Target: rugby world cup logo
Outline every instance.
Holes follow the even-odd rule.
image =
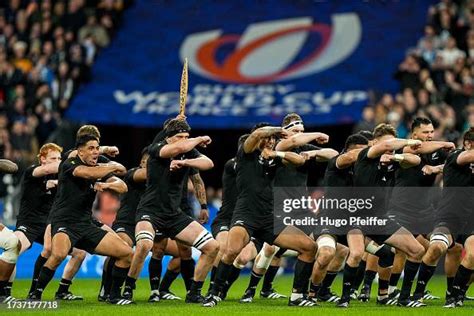
[[[275,82],[299,78],[323,71],[338,64],[351,55],[357,47],[360,41],[362,32],[361,25],[359,18],[355,13],[334,14],[331,18],[331,25],[319,23],[314,23],[312,17],[304,17],[255,23],[248,26],[242,34],[224,34],[222,30],[213,30],[187,35],[180,49],[180,57],[183,62],[187,56],[189,63],[189,69],[193,72],[207,78],[228,83],[253,84]],[[219,63],[216,52],[225,45],[234,45],[234,49]],[[317,33],[319,40],[317,45],[301,56],[302,49],[312,37],[313,33]]]

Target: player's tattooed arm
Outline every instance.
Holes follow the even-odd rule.
[[[372,159],[377,158],[383,155],[387,152],[392,152],[402,148],[406,146],[410,146],[415,147],[419,146],[423,143],[419,140],[408,139],[400,139],[396,138],[378,142],[369,148],[367,155],[367,157]]]
[[[205,185],[199,173],[190,176],[191,181],[192,181],[195,193],[196,196],[201,206],[201,210],[199,215],[199,219],[198,219],[201,224],[205,224],[208,222],[209,218],[209,212],[207,208],[207,201]]]
[[[5,173],[14,173],[18,171],[18,167],[17,164],[7,159],[0,159],[0,172]]]
[[[302,133],[296,134],[288,138],[282,140],[276,145],[276,150],[281,151],[288,151],[311,142],[314,141],[318,142],[320,144],[326,144],[329,140],[329,136],[326,134],[318,132],[311,133]]]
[[[251,133],[244,143],[243,148],[245,153],[250,153],[256,150],[258,146],[261,139],[273,136],[286,136],[289,134],[285,130],[280,127],[275,127],[268,126],[262,127],[257,129]]]
[[[325,162],[338,155],[338,153],[336,150],[329,148],[325,148],[321,149],[303,152],[301,154],[306,160],[310,159],[315,158],[316,161],[321,162]]]
[[[106,182],[96,182],[94,186],[94,189],[99,192],[103,192],[105,190],[111,190],[119,194],[123,194],[127,192],[128,188],[125,182],[122,180],[116,177],[111,177],[106,180]]]
[[[161,148],[158,154],[160,158],[172,158],[176,156],[190,151],[197,146],[205,147],[212,142],[211,138],[208,136],[198,136],[200,137],[191,138],[184,140],[179,141],[171,144],[167,144]]]
[[[441,149],[447,150],[448,151],[453,150],[456,148],[454,143],[450,142],[438,141],[426,141],[428,142],[424,142],[419,146],[414,146],[416,147],[408,146],[404,147],[403,151],[404,153],[421,154],[428,154],[432,153]]]

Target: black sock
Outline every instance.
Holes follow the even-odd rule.
[[[186,290],[189,291],[193,282],[194,275],[194,271],[195,263],[193,259],[189,259],[181,259],[180,269],[183,280],[185,284]]]
[[[330,292],[330,288],[334,280],[337,276],[338,272],[330,271],[328,271],[325,277],[322,282],[320,292],[320,294],[325,294]],[[357,276],[357,271],[356,274]]]
[[[352,289],[354,290],[358,290],[361,284],[364,279],[364,277],[366,266],[366,261],[362,260],[360,263],[354,279],[354,284],[353,282]]]
[[[107,267],[106,273],[104,281],[104,295],[109,297],[111,289],[112,285],[112,274],[113,268],[115,265],[115,263],[116,259],[111,257],[108,262]]]
[[[6,296],[11,296],[11,294],[13,282],[8,281],[6,287],[5,285],[5,290]]]
[[[247,286],[247,291],[250,290],[255,291],[258,284],[263,276],[262,274],[259,274],[252,270],[251,275],[251,276],[248,287]]]
[[[280,267],[278,266],[270,266],[264,276],[263,284],[262,287],[262,291],[269,291],[271,290],[273,286],[273,282]]]
[[[148,268],[149,274],[149,279],[151,290],[158,290],[159,288],[162,269],[162,260],[160,259],[151,258],[149,262]]]
[[[73,281],[62,278],[59,284],[59,289],[58,287],[57,293],[67,293],[69,290],[69,288]]]
[[[6,286],[7,288],[8,281],[0,281],[0,297],[4,297],[7,296],[7,292],[5,290]]]
[[[40,271],[37,284],[35,290],[37,290],[42,293],[48,284],[54,276],[55,270],[52,270],[48,268],[45,266],[43,266]]]
[[[127,275],[124,281],[125,286],[133,290],[134,289],[136,288],[136,283],[137,279],[134,278]]]
[[[293,293],[304,294],[308,293],[309,279],[310,279],[314,263],[315,262],[305,262],[298,259],[297,260],[295,267],[293,286]]]
[[[447,277],[447,293],[450,293],[451,295],[452,291],[452,287],[454,279],[454,277]]]
[[[364,276],[364,287],[371,287],[377,273],[376,271],[370,270],[366,270]]]
[[[405,264],[404,271],[404,278],[402,284],[402,286],[399,298],[401,300],[405,300],[409,299],[412,287],[412,285],[417,273],[420,266],[420,263],[416,263],[409,260],[407,260]]]
[[[390,277],[389,284],[389,286],[397,287],[399,279],[400,279],[401,275],[401,273],[392,273]]]
[[[343,273],[343,283],[342,298],[347,300],[350,296],[350,291],[353,284],[354,279],[357,272],[358,267],[354,267],[348,266],[350,265],[346,263]]]
[[[43,266],[46,262],[48,258],[45,258],[41,256],[41,253],[37,258],[34,267],[33,276],[31,286],[29,292],[30,294],[35,289],[38,279],[40,271]]]
[[[121,290],[125,280],[130,281],[131,278],[127,277],[127,275],[129,268],[122,268],[118,267],[115,265],[112,270],[112,284],[111,288],[110,297],[112,299],[121,297]]]
[[[213,287],[211,290],[212,295],[219,295],[221,291],[225,289],[226,282],[229,276],[231,270],[233,266],[232,264],[227,264],[222,261],[220,261],[218,266],[217,269]]]
[[[217,268],[218,267],[213,266],[211,271],[209,287],[208,292],[212,289],[214,282],[216,272]]]
[[[190,287],[190,291],[189,292],[196,295],[200,295],[201,294],[201,290],[204,282],[202,281],[192,281],[192,283]]]
[[[170,291],[170,287],[172,283],[177,277],[179,274],[180,273],[176,272],[169,270],[168,269],[162,279],[160,286],[160,292],[168,292]]]
[[[383,280],[379,278],[378,287],[378,295],[381,296],[388,295],[389,280]],[[381,293],[384,292],[383,294]]]
[[[453,282],[452,287],[453,292],[452,293],[453,297],[457,297],[461,296],[464,292],[463,292],[470,279],[471,275],[473,274],[474,270],[466,268],[461,264],[459,267]]]
[[[238,278],[241,272],[241,269],[238,268],[233,265],[229,273],[225,287],[225,291],[227,292],[233,284]]]
[[[417,283],[415,291],[413,296],[415,300],[422,298],[424,294],[426,287],[427,284],[435,272],[436,266],[429,266],[422,262],[420,266]]]
[[[321,288],[321,284],[315,284],[311,282],[310,285],[309,293],[311,297],[313,297],[317,295]]]

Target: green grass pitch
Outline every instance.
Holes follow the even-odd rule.
[[[155,315],[184,315],[188,316],[197,315],[275,315],[384,315],[427,315],[431,316],[440,315],[474,315],[474,301],[465,303],[464,307],[451,310],[443,309],[445,285],[445,278],[437,275],[430,283],[429,288],[433,294],[442,297],[442,300],[428,301],[429,306],[422,309],[412,309],[393,306],[377,306],[374,301],[376,285],[374,282],[372,298],[369,303],[352,302],[349,309],[336,309],[333,303],[321,303],[321,306],[312,308],[303,308],[287,307],[287,299],[271,300],[260,299],[258,295],[252,304],[242,304],[237,301],[245,289],[250,276],[246,275],[239,278],[232,288],[226,301],[213,308],[205,308],[198,305],[186,304],[182,301],[162,301],[158,303],[148,303],[149,287],[147,279],[142,279],[137,282],[137,288],[135,292],[135,300],[137,304],[133,306],[116,306],[97,302],[97,295],[100,283],[99,279],[80,279],[75,281],[71,288],[73,293],[84,296],[85,301],[67,302],[60,302],[59,310],[7,310],[4,305],[0,310],[0,315],[14,315],[18,314],[27,315],[85,315],[89,316],[104,315],[113,316],[124,315],[133,316],[144,315],[148,316]],[[30,284],[30,280],[16,280],[13,289],[13,295],[18,298],[25,298]],[[292,276],[281,276],[276,279],[274,287],[282,293],[288,293],[291,288]],[[58,285],[58,279],[51,281],[44,295],[44,299],[51,300]],[[177,279],[172,288],[174,293],[184,298],[185,293],[182,279]],[[333,289],[340,294],[341,278],[337,277]],[[207,283],[203,289],[207,291]]]

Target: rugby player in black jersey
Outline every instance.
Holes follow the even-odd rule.
[[[465,253],[453,282],[452,291],[447,297],[445,307],[454,307],[462,305],[466,287],[474,269],[473,252],[474,247],[473,238],[474,231],[472,205],[474,196],[473,192],[474,180],[473,174],[474,158],[474,129],[470,128],[463,136],[463,148],[455,150],[448,155],[443,170],[443,188],[442,197],[437,208],[435,216],[435,226],[430,237],[430,244],[419,271],[417,286],[413,297],[419,299],[423,291],[417,287],[425,286],[433,274],[438,260],[456,240],[458,236],[464,244]],[[434,263],[424,261],[428,258],[433,259]]]
[[[20,208],[15,233],[18,237],[21,243],[20,255],[30,248],[34,242],[48,246],[50,242],[48,231],[50,228],[48,219],[53,202],[56,194],[57,186],[57,177],[58,169],[61,159],[62,148],[54,143],[47,143],[40,148],[38,156],[38,163],[27,168],[24,173],[22,179],[22,187],[20,199]],[[77,271],[76,266],[82,262],[86,254],[81,251],[76,251],[71,254],[73,259],[69,261],[64,271],[62,280],[72,280],[74,274],[69,273],[72,271]],[[60,288],[55,295],[56,299],[77,300],[83,297],[73,295],[68,291],[63,291],[60,283]],[[35,283],[34,278],[29,292],[33,290]],[[36,277],[39,272],[35,264]],[[14,272],[9,282],[13,282]],[[46,257],[42,263],[46,262]]]
[[[123,305],[133,303],[121,298],[121,287],[125,279],[133,250],[114,233],[109,233],[93,224],[91,218],[91,210],[97,191],[110,190],[120,193],[126,193],[127,185],[113,174],[125,172],[125,167],[112,161],[106,164],[98,164],[99,150],[99,144],[98,139],[90,135],[81,136],[76,142],[77,157],[68,159],[59,166],[58,191],[56,200],[51,211],[52,215],[51,221],[52,229],[52,254],[41,269],[36,287],[30,297],[33,301],[40,299],[45,288],[52,278],[56,269],[74,246],[92,253],[96,253],[117,258],[113,271],[113,278],[110,302],[114,304]]]
[[[306,188],[307,184],[308,175],[311,169],[316,168],[315,161],[324,162],[338,153],[334,150],[329,148],[322,149],[309,143],[315,141],[320,144],[324,144],[328,142],[329,136],[323,133],[316,132],[310,133],[305,133],[304,124],[302,119],[297,113],[291,113],[286,115],[282,121],[282,127],[288,134],[287,138],[280,140],[275,148],[278,151],[291,151],[298,154],[303,154],[306,159],[305,163],[301,166],[287,165],[280,165],[276,170],[274,186],[287,188],[291,187],[296,188]],[[263,298],[279,299],[287,296],[278,293],[272,288],[272,284],[280,265],[281,256],[286,252],[286,249],[279,249],[279,247],[272,246],[265,243],[255,260],[249,284],[243,296],[240,301],[248,303],[252,301],[255,294],[256,288],[261,278],[265,275],[264,282],[260,296]],[[311,230],[303,226],[302,230],[309,234]]]
[[[293,306],[315,306],[315,303],[305,297],[307,290],[307,285],[312,269],[316,247],[315,243],[305,233],[293,226],[281,227],[275,227],[273,211],[273,182],[276,169],[282,162],[297,165],[303,165],[305,161],[303,157],[293,152],[279,152],[273,150],[277,136],[284,136],[288,133],[280,127],[263,126],[263,127],[255,128],[238,151],[237,158],[237,185],[239,193],[232,220],[232,227],[228,234],[227,248],[219,264],[213,286],[203,305],[208,308],[216,305],[219,299],[219,294],[223,289],[234,260],[244,247],[250,242],[250,238],[254,237],[262,241],[298,251],[299,255],[295,270],[295,276],[292,293],[289,304]]]
[[[195,270],[194,279],[186,298],[186,302],[199,302],[203,300],[200,292],[204,281],[218,252],[218,244],[206,230],[197,222],[179,210],[183,185],[189,168],[195,168],[205,170],[212,168],[213,164],[211,160],[197,151],[194,147],[201,146],[206,147],[212,140],[207,136],[189,138],[190,127],[184,119],[173,119],[168,124],[165,130],[166,138],[149,146],[149,157],[147,165],[147,183],[145,192],[140,201],[137,211],[135,232],[137,246],[133,261],[134,266],[140,268],[148,252],[152,249],[156,233],[165,237],[172,238],[199,249],[202,253]]]
[[[8,291],[4,291],[9,285],[9,279],[15,267],[21,246],[17,236],[9,229],[0,222],[0,248],[4,250],[0,257],[0,303],[6,303],[15,300]],[[16,173],[18,170],[18,166],[13,162],[7,159],[0,159],[0,173]]]
[[[139,167],[128,170],[123,180],[126,184],[128,188],[128,191],[120,197],[120,207],[117,213],[115,220],[112,225],[112,228],[122,240],[123,240],[132,248],[135,244],[135,222],[136,210],[141,197],[145,191],[146,175],[146,165],[148,157],[148,150],[146,147],[142,152],[141,160]],[[110,293],[112,277],[111,274],[115,261],[114,257],[108,257],[104,263],[103,273],[99,296],[99,301],[106,301]],[[156,270],[153,263],[149,264],[154,268],[150,272],[158,271],[161,275],[161,268]],[[153,284],[150,280],[152,290],[156,285],[153,279]]]
[[[362,149],[357,155],[357,160],[354,166],[354,172],[353,181],[354,187],[370,187],[374,197],[372,207],[364,216],[375,216],[380,219],[385,219],[385,224],[381,226],[361,227],[353,227],[347,236],[350,252],[344,269],[343,292],[341,299],[338,303],[338,307],[349,307],[351,286],[354,280],[359,264],[364,253],[365,246],[364,235],[368,236],[381,246],[376,246],[372,242],[367,249],[373,254],[384,248],[383,243],[393,246],[407,253],[416,260],[420,260],[425,250],[408,231],[393,220],[388,219],[386,207],[386,187],[390,187],[393,182],[395,169],[399,166],[403,168],[413,167],[420,163],[420,157],[409,153],[394,154],[395,151],[407,146],[419,146],[422,141],[414,140],[397,139],[395,130],[390,124],[379,124],[374,130],[374,140],[372,146]],[[385,291],[385,279],[379,287],[379,295],[377,299],[377,304],[384,304],[388,297]],[[386,287],[388,292],[388,279]]]
[[[327,273],[335,258],[339,247],[339,253],[347,253],[344,248],[343,244],[347,244],[345,236],[348,231],[335,231],[332,229],[326,229],[322,227],[315,228],[315,236],[318,246],[318,251],[315,264],[313,268],[310,291],[311,296],[316,295],[324,301],[335,302],[339,301],[339,297],[328,292],[319,294],[323,284],[330,283],[326,280]],[[368,141],[363,135],[355,134],[347,138],[343,152],[329,159],[325,173],[324,180],[324,185],[327,191],[332,187],[351,187],[353,173],[352,167],[358,152],[367,146]],[[348,155],[352,155],[352,159],[350,163],[346,159]],[[331,214],[318,214],[318,217],[325,216],[331,216]],[[334,271],[334,275],[330,275],[330,279],[338,272]],[[327,192],[326,195],[331,194],[331,192]]]
[[[420,155],[421,163],[413,168],[400,168],[395,171],[395,183],[390,200],[388,213],[402,226],[408,229],[422,245],[427,245],[428,241],[423,237],[431,232],[433,225],[433,219],[434,209],[428,188],[434,185],[437,174],[442,172],[444,162],[449,151],[456,147],[452,142],[433,141],[434,127],[429,119],[417,116],[412,123],[412,138],[423,142],[418,148],[405,147],[402,151]],[[409,307],[418,307],[425,306],[414,300],[410,300],[411,287],[419,267],[420,262],[408,257],[405,264],[403,284],[398,299],[398,305]],[[395,257],[395,264],[392,273],[399,277],[406,256],[403,252],[399,251]],[[396,298],[397,292],[391,292],[389,287],[389,296]],[[390,282],[396,283],[397,278],[390,277]]]

